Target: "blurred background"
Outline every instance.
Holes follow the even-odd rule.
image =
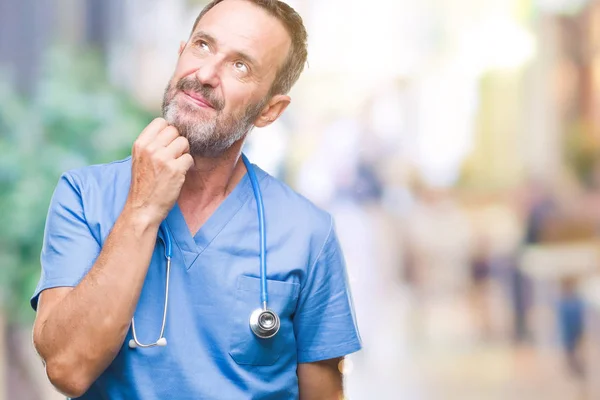
[[[289,0],[303,17],[310,36],[308,67],[291,94],[294,101],[283,117],[269,128],[254,131],[246,149],[250,159],[334,215],[345,254],[364,350],[348,358],[344,366],[348,399],[600,399],[600,313],[600,1],[586,0]],[[0,399],[61,399],[49,386],[31,344],[31,325],[35,316],[28,301],[40,276],[39,255],[49,199],[62,171],[128,156],[133,139],[152,118],[159,115],[163,91],[175,65],[179,41],[186,39],[204,0],[0,0]]]

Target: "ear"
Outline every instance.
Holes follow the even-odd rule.
[[[259,128],[261,128],[269,125],[279,118],[279,117],[289,105],[291,101],[290,97],[286,95],[274,95],[265,107],[259,116],[254,122],[254,125]]]
[[[187,43],[185,41],[181,41],[180,44],[179,50],[178,53],[180,57],[182,53],[185,48],[185,47]]]

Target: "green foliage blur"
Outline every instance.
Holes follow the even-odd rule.
[[[33,95],[28,98],[18,95],[9,84],[9,80],[0,78],[0,305],[4,309],[10,323],[30,323],[35,315],[29,305],[29,299],[37,284],[41,272],[39,259],[47,210],[52,194],[60,176],[66,170],[92,164],[108,162],[128,156],[134,139],[154,116],[139,106],[125,93],[108,84],[103,59],[92,50],[81,51],[70,48],[55,48],[48,53],[41,79]]]

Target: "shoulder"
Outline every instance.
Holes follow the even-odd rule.
[[[63,178],[67,180],[77,188],[81,190],[100,189],[100,190],[114,186],[123,183],[129,184],[131,173],[131,156],[123,159],[103,164],[97,164],[69,170],[63,174]]]
[[[63,174],[57,188],[60,198],[72,198],[71,203],[75,202],[81,218],[85,220],[94,235],[101,244],[106,237],[120,213],[127,199],[131,178],[131,157],[103,164],[98,164],[70,170]]]

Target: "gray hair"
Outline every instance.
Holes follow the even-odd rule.
[[[290,36],[291,40],[291,48],[283,64],[279,69],[270,90],[270,95],[281,94],[287,94],[299,78],[303,70],[307,60],[307,46],[308,36],[301,17],[294,9],[284,2],[277,0],[247,0],[263,9],[281,22]],[[201,19],[206,13],[216,5],[225,0],[212,0],[201,12],[198,16],[192,29],[192,35]]]

